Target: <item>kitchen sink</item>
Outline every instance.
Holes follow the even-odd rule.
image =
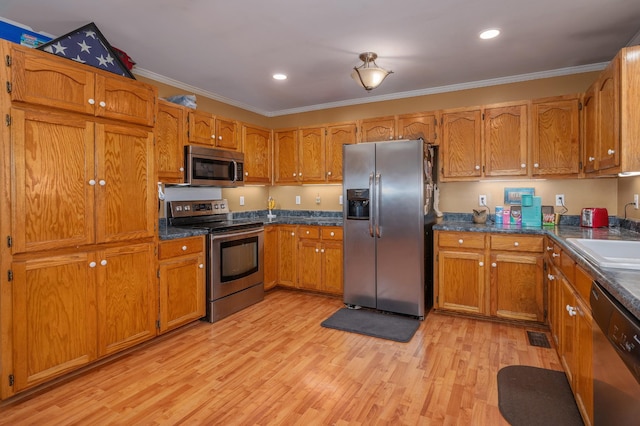
[[[600,267],[609,268],[635,269],[640,271],[640,241],[616,240],[587,239],[571,238],[567,238],[567,242],[577,249],[578,252]]]

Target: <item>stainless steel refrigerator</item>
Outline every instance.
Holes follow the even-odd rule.
[[[344,262],[344,303],[349,307],[364,307],[423,318],[432,304],[433,283],[432,238],[432,226],[435,221],[433,210],[433,195],[435,164],[435,148],[427,145],[421,140],[412,140],[345,145],[343,150]]]

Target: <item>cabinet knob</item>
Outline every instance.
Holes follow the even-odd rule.
[[[554,257],[558,257],[561,255],[558,253],[552,253],[552,257],[556,258]]]
[[[297,173],[293,173],[293,177],[296,177],[297,175]]]
[[[179,170],[180,172],[184,172],[184,168],[182,167],[180,167]]]
[[[566,307],[567,313],[568,311],[569,316],[575,316],[577,314],[577,310],[576,308],[571,306],[567,304]]]
[[[249,173],[247,172],[245,172],[245,176],[249,176]]]
[[[389,140],[393,140],[393,136],[391,136],[390,135]]]
[[[89,98],[91,99],[88,99],[88,103],[91,105],[94,105],[95,104],[95,100],[93,98]]]
[[[291,232],[291,236],[295,236],[295,233],[293,232]]]
[[[534,168],[539,168],[539,164],[538,163],[534,163]]]
[[[100,263],[102,266],[106,266],[107,264],[107,260],[104,259],[100,261]]]
[[[104,108],[105,106],[106,108],[106,102],[102,101],[100,101],[99,104],[99,106]]]
[[[331,176],[332,174],[332,173],[330,170],[328,173],[327,171],[327,176]]]
[[[595,159],[595,157],[590,157],[592,156],[588,157],[588,161],[591,162],[593,162]]]
[[[183,245],[181,249],[184,251],[188,250],[187,249],[187,247],[185,244],[184,247]]]
[[[491,265],[494,269],[495,268],[497,267],[497,263],[496,262],[492,262]]]
[[[547,246],[546,249],[548,251],[553,251],[553,247],[549,246]]]
[[[526,164],[525,163],[521,163],[521,168],[526,168]]]
[[[475,168],[475,170],[480,170],[480,166],[478,165],[476,165]]]
[[[93,261],[89,263],[89,267],[91,268],[95,268],[97,264],[95,264],[97,263]]]
[[[95,186],[96,182],[94,179],[92,179],[88,181],[89,185],[91,186]]]
[[[551,281],[555,280],[555,276],[551,274],[548,274],[547,277],[549,281]]]
[[[213,139],[217,138],[216,137],[215,134],[212,134],[211,137]]]
[[[611,149],[610,149],[607,151],[608,155],[613,155],[615,152],[615,150]]]
[[[306,233],[308,236],[310,232],[307,230]]]
[[[318,253],[319,251],[318,247],[317,249],[316,247],[315,252]]]
[[[330,236],[335,236],[335,234],[332,230],[332,232],[330,232]]]
[[[201,269],[205,268],[204,267],[204,263],[203,265],[202,263],[197,266]]]
[[[218,139],[221,140],[222,140],[222,136],[218,136]]]
[[[100,181],[98,182],[100,186],[104,186],[106,185],[106,181],[101,179],[102,180],[98,180]]]
[[[322,254],[323,253],[325,252],[325,249],[322,249],[320,250]]]
[[[302,177],[302,173],[299,173],[298,176],[301,177]]]
[[[480,267],[484,266],[484,262],[480,261],[479,264]]]
[[[463,239],[459,239],[458,242],[459,244],[463,244]]]
[[[517,242],[514,242],[514,246],[517,247],[519,246],[519,242],[515,241]]]

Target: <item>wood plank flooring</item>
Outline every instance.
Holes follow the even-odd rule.
[[[406,425],[507,425],[498,410],[496,375],[502,366],[521,364],[561,370],[555,350],[529,346],[525,328],[434,313],[429,314],[409,343],[400,343],[323,328],[320,323],[343,305],[339,299],[284,290],[275,290],[267,294],[264,301],[215,324],[199,322],[160,340],[38,395],[4,405],[1,409],[0,424],[36,425],[203,425],[372,425],[383,424]]]

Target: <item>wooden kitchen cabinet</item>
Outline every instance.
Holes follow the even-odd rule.
[[[466,109],[446,110],[441,113],[441,135],[439,161],[441,165],[441,177],[443,181],[450,180],[462,180],[470,178],[477,179],[482,176],[482,111],[480,107]]]
[[[577,177],[579,172],[580,150],[580,136],[579,115],[580,99],[579,95],[567,95],[553,98],[537,99],[532,102],[531,122],[532,126],[532,176]]]
[[[529,144],[528,129],[529,105],[528,101],[512,104],[498,104],[494,106],[485,106],[483,114],[483,120],[484,124],[483,135],[484,156],[483,169],[484,176],[490,177],[509,176],[528,176],[528,148]]]
[[[437,291],[435,299],[436,305],[439,309],[482,315],[488,315],[487,300],[486,268],[485,233],[435,231],[434,235],[435,247]]]
[[[238,123],[234,120],[221,117],[216,117],[216,132],[215,130],[216,139],[215,146],[219,148],[238,151],[240,147],[238,127]]]
[[[245,160],[244,166],[245,172],[245,183],[253,183],[270,184],[272,181],[272,155],[271,130],[247,124],[242,125],[242,134],[243,148]]]
[[[297,225],[277,225],[276,229],[278,244],[278,255],[277,259],[278,271],[278,285],[295,288],[297,285]]]
[[[88,66],[66,60],[47,53],[17,45],[11,44],[10,50],[11,72],[10,96],[12,102],[26,103],[121,121],[152,127],[155,123],[157,90],[154,86],[119,76]]]
[[[203,317],[205,313],[206,304],[205,285],[206,278],[205,257],[205,236],[195,236],[168,241],[161,241],[158,246],[159,296],[159,332],[163,333]]]
[[[335,294],[343,293],[342,227],[299,226],[298,231],[299,238],[298,249],[298,287],[303,289]]]
[[[357,127],[355,122],[347,122],[345,123],[340,123],[327,125],[326,130],[325,179],[325,183],[342,183],[343,179],[343,145],[355,144],[357,139]]]
[[[390,141],[396,139],[396,119],[394,115],[389,117],[380,117],[361,120],[360,125],[360,142],[371,142]]]
[[[326,180],[326,131],[324,127],[315,127],[311,128],[303,128],[299,130],[298,138],[299,142],[298,176],[300,181],[307,183],[324,183]]]
[[[546,319],[544,302],[543,257],[543,236],[508,235],[490,235],[490,255],[491,269],[490,276],[491,298],[491,315],[500,318],[544,323]]]
[[[188,108],[177,104],[161,100],[158,100],[158,106],[157,121],[154,128],[155,140],[156,166],[156,171],[159,181],[167,183],[184,183],[184,146],[187,141],[187,120]]]
[[[361,142],[374,142],[398,140],[406,139],[411,140],[422,138],[426,143],[437,144],[436,135],[436,128],[437,122],[436,113],[432,112],[423,112],[425,113],[407,114],[396,116],[381,117],[362,120],[360,123]]]
[[[264,287],[265,291],[273,288],[277,285],[278,279],[278,240],[277,225],[269,225],[264,227]]]
[[[297,184],[300,182],[299,173],[299,156],[298,133],[297,129],[282,129],[274,132],[274,153],[275,173],[274,180],[276,184]]]
[[[597,110],[596,92],[598,84],[598,80],[591,85],[583,95],[582,102],[582,137],[583,155],[582,160],[583,168],[583,172],[588,174],[595,172],[598,168],[596,159],[598,144]]]
[[[12,131],[11,149],[15,164],[14,177],[11,183],[13,190],[12,253],[19,253],[98,243],[149,237],[154,236],[156,219],[153,142],[153,135],[145,128],[110,124],[94,123],[83,116],[14,108],[12,112]]]
[[[215,116],[210,113],[203,111],[189,110],[188,115],[188,139],[190,143],[203,145],[211,147],[215,147],[216,139]]]

